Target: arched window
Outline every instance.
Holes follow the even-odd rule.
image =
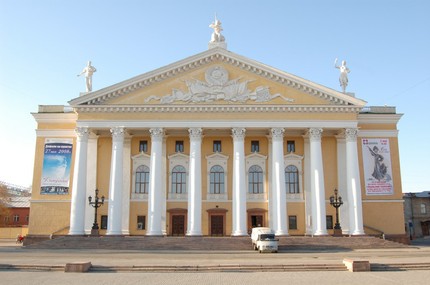
[[[135,182],[135,193],[142,194],[147,194],[149,189],[149,169],[150,168],[145,165],[141,165],[136,169]]]
[[[263,193],[263,171],[261,167],[257,165],[254,165],[249,168],[248,175],[248,192],[252,194],[256,194]]]
[[[180,165],[176,165],[172,170],[172,193],[180,194],[185,193],[187,192],[186,187],[186,168]]]
[[[292,194],[299,193],[299,174],[298,169],[296,166],[292,165],[288,165],[285,169],[285,177],[286,189],[286,193]]]
[[[224,193],[224,170],[221,166],[217,165],[214,165],[210,170],[210,193],[213,194],[220,194]]]

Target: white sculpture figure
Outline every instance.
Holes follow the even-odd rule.
[[[211,43],[220,42],[224,42],[225,40],[224,36],[222,35],[221,34],[222,29],[223,30],[221,26],[221,22],[215,17],[215,21],[208,26],[214,30],[211,37]]]
[[[91,92],[92,90],[92,77],[93,73],[97,71],[95,67],[91,65],[91,61],[88,61],[87,66],[83,69],[81,73],[77,75],[78,77],[82,75],[83,74],[85,74],[86,86],[86,92]]]
[[[348,67],[346,66],[346,62],[347,61],[343,60],[341,66],[339,66],[337,65],[337,61],[338,59],[336,57],[334,64],[335,68],[339,69],[340,71],[339,83],[342,88],[342,92],[344,93],[346,92],[346,88],[348,84],[348,74],[350,71]]]

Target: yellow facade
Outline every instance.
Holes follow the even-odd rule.
[[[75,127],[88,127],[96,142],[96,154],[90,153],[96,168],[87,168],[86,176],[107,200],[98,210],[98,218],[109,215],[109,197],[112,186],[112,166],[116,163],[113,157],[113,141],[110,131],[111,127],[123,127],[126,133],[124,141],[125,149],[123,193],[128,192],[128,201],[122,205],[127,210],[128,222],[123,222],[124,234],[143,235],[148,234],[149,196],[134,196],[135,173],[133,159],[140,155],[139,146],[141,141],[147,141],[146,157],[153,155],[152,139],[149,129],[163,127],[163,170],[159,177],[166,200],[162,210],[163,234],[172,235],[177,233],[178,225],[185,227],[182,233],[186,235],[189,212],[188,200],[168,198],[171,190],[172,176],[169,158],[176,156],[176,141],[183,141],[184,151],[180,154],[189,160],[191,145],[188,128],[198,126],[203,130],[201,144],[200,179],[201,209],[199,218],[202,235],[211,235],[215,228],[211,223],[216,220],[223,226],[222,235],[232,235],[234,226],[234,200],[233,189],[235,150],[231,128],[245,126],[244,155],[246,159],[254,157],[250,147],[253,141],[259,141],[258,159],[264,166],[262,183],[264,191],[262,198],[255,199],[248,197],[246,203],[246,227],[248,231],[257,223],[262,226],[271,226],[273,192],[272,145],[271,128],[284,128],[282,151],[288,161],[287,141],[293,141],[295,149],[293,153],[300,161],[300,192],[286,197],[286,222],[295,217],[298,227],[287,230],[290,235],[309,235],[311,193],[309,181],[313,181],[309,172],[309,128],[322,128],[321,145],[325,214],[334,218],[335,211],[328,201],[334,189],[341,187],[343,169],[339,164],[343,131],[348,128],[359,129],[356,145],[357,153],[363,224],[365,233],[372,234],[375,229],[389,235],[404,235],[404,228],[397,123],[401,116],[392,112],[374,114],[360,112],[366,102],[327,88],[219,49],[213,49],[199,55],[198,60],[193,57],[119,84],[75,98],[70,103],[74,109],[73,113],[63,111],[62,107],[41,108],[34,116],[38,122],[29,235],[67,234],[70,226],[73,197],[73,186],[79,170],[76,164],[78,141],[74,132]],[[246,87],[250,92],[267,86],[272,99],[259,101],[251,99],[240,102],[217,99],[200,102],[188,102],[177,99],[165,104],[159,99],[176,90],[187,91],[192,80],[207,81],[207,71],[215,67],[227,72],[230,80],[237,80],[233,84],[247,82]],[[43,170],[45,142],[47,138],[73,139],[73,153],[70,168],[69,192],[65,195],[47,195],[41,193],[41,179]],[[366,178],[364,174],[362,140],[367,138],[389,139],[393,190],[390,195],[368,195],[365,188]],[[225,189],[226,199],[215,200],[209,195],[210,189],[208,162],[215,153],[213,147],[214,141],[220,141],[222,148],[220,154],[226,157]],[[145,219],[145,229],[139,229],[137,222],[142,215]],[[93,220],[93,212],[85,213],[85,219]],[[106,234],[109,229],[101,229],[100,234]],[[242,185],[242,191],[247,192],[247,185]]]

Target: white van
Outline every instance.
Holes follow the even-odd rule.
[[[275,234],[274,233],[270,228],[264,227],[256,227],[252,229],[251,237],[253,248],[254,250],[258,250],[260,253],[265,252],[278,252],[278,239],[275,238]]]

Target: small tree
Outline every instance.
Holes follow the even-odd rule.
[[[2,184],[0,184],[0,226],[2,226],[6,225],[6,217],[9,217],[10,213],[10,211],[7,205],[10,197],[10,195],[6,186]]]

